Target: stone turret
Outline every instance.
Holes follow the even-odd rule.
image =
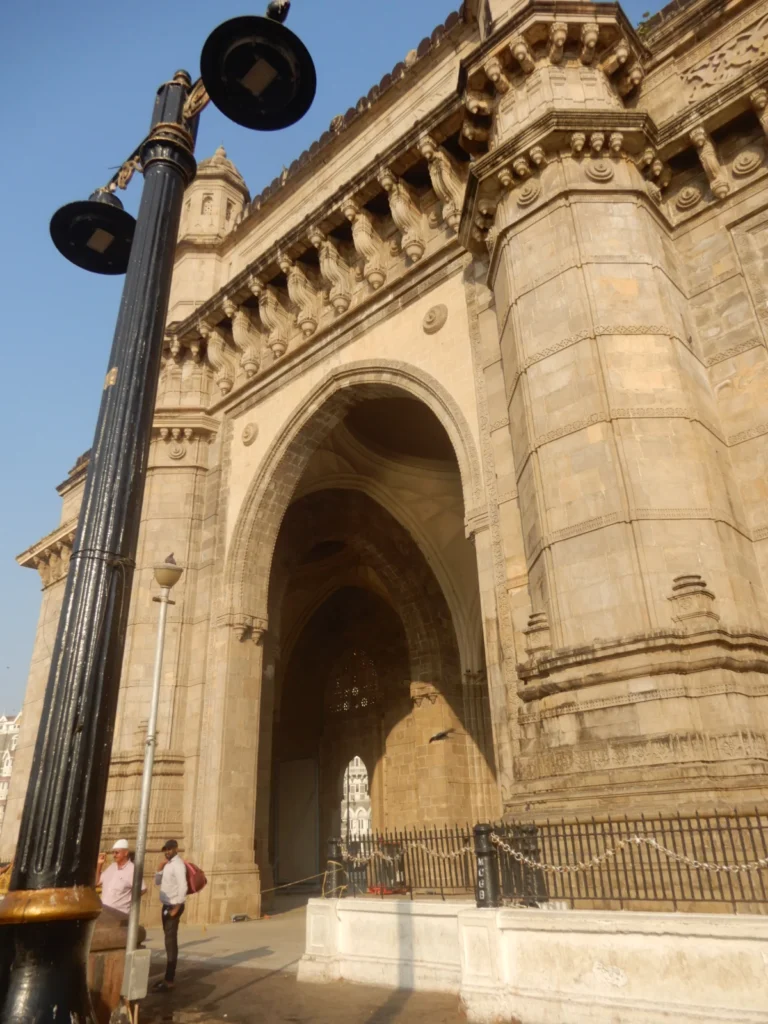
[[[217,242],[231,231],[241,218],[243,211],[250,199],[246,184],[235,166],[227,157],[225,149],[220,146],[213,156],[200,162],[195,179],[187,190],[180,224],[179,241],[201,244]]]

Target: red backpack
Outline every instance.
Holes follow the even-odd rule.
[[[200,867],[191,862],[185,861],[188,895],[193,895],[198,893],[207,885],[207,879],[205,874]]]

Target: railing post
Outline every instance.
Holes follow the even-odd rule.
[[[502,905],[499,877],[499,867],[497,851],[490,839],[493,828],[491,824],[476,824],[473,829],[475,853],[477,865],[476,886],[476,905],[480,908],[496,908]]]
[[[340,898],[345,894],[340,880],[341,870],[341,846],[338,839],[329,839],[328,844],[327,885],[327,892],[331,894],[334,898]]]

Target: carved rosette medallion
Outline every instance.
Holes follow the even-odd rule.
[[[585,164],[585,174],[591,180],[598,183],[605,183],[611,180],[614,176],[614,170],[610,163],[606,160],[602,159],[594,159]]]
[[[538,180],[530,178],[525,183],[516,193],[516,202],[519,207],[526,207],[532,204],[539,198],[541,191],[541,186]]]
[[[258,435],[258,426],[254,423],[248,423],[243,429],[241,437],[243,445],[247,447],[254,443]]]
[[[732,168],[734,175],[742,177],[749,175],[758,169],[762,162],[762,156],[760,152],[755,149],[750,148],[744,150],[735,158]]]
[[[448,308],[443,304],[439,304],[431,308],[426,314],[422,324],[424,332],[429,335],[439,332],[446,323],[448,316]]]
[[[701,201],[702,197],[701,190],[696,186],[690,185],[682,188],[676,199],[675,204],[678,210],[685,211],[691,209]]]

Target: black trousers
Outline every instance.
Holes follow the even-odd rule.
[[[165,942],[167,961],[165,976],[165,981],[170,983],[174,982],[178,957],[178,932],[179,924],[185,908],[183,903],[173,917],[170,913],[171,908],[164,905],[162,909],[162,920]]]

